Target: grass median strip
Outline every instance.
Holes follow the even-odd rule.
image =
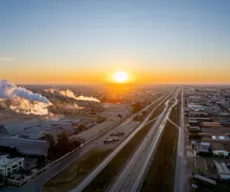
[[[130,157],[136,150],[137,146],[138,147],[145,136],[147,134],[154,123],[155,122],[151,123],[150,123],[143,127],[135,136],[120,152],[105,168],[92,182],[84,191],[90,192],[94,191],[98,192],[103,191],[105,191],[110,184]]]
[[[169,192],[173,191],[174,173],[176,149],[177,143],[178,131],[176,127],[169,123],[168,122],[163,133],[162,138],[157,149],[150,167],[149,168],[147,175],[142,187],[142,191],[149,192],[155,191],[162,192]]]
[[[141,191],[146,192],[158,191],[159,192],[172,192],[174,188],[174,177],[176,158],[177,145],[178,135],[178,130],[175,126],[168,122],[165,127],[163,132],[162,137],[154,155],[154,157],[149,168],[147,175],[143,184],[142,187]],[[179,121],[179,105],[178,105],[173,108],[170,117],[177,125]]]
[[[90,151],[79,159],[70,165],[69,167],[47,182],[45,184],[43,188],[44,192],[63,192],[68,191],[74,188],[83,178],[105,158],[111,151],[111,149],[103,150],[97,150],[95,149]]]
[[[154,119],[158,117],[163,111],[165,107],[165,105],[163,104],[159,106],[154,112],[151,116],[150,119]]]

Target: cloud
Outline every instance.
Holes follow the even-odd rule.
[[[0,61],[15,61],[15,59],[14,58],[0,57]]]

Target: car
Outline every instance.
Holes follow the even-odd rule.
[[[115,136],[114,138],[113,136],[113,141],[119,141],[119,138]]]
[[[119,141],[119,138],[115,136],[111,137],[109,137],[104,140],[104,143],[109,143],[117,141]]]
[[[121,132],[115,132],[110,135],[112,136],[121,136],[125,134],[126,133],[119,131]]]

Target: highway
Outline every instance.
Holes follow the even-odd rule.
[[[172,109],[178,102],[176,98],[179,92],[179,88],[174,94],[173,98],[175,99],[174,103],[172,106],[168,106],[171,99],[170,99],[165,102],[165,106],[164,110],[159,117],[157,121],[153,126],[150,131],[141,144],[135,153],[118,176],[107,190],[107,191],[112,192],[116,192],[139,191],[142,185],[153,155],[161,137],[163,131]]]
[[[170,92],[162,98],[160,99],[163,101],[161,101],[155,106],[140,125],[124,140],[116,149],[112,152],[89,174],[75,189],[71,190],[71,192],[79,192],[84,190],[93,180],[110,162],[126,145],[145,125],[149,120],[154,111],[162,104],[163,104],[165,100],[166,100],[171,96],[173,92]]]
[[[27,183],[21,187],[13,187],[9,186],[2,188],[1,187],[1,192],[22,192],[26,191],[35,192],[42,192],[42,188],[45,182],[67,168],[68,166],[84,155],[94,147],[96,143],[101,142],[107,137],[115,130],[113,129],[119,128],[119,127],[129,123],[135,116],[140,114],[144,111],[151,107],[158,102],[165,98],[169,93],[167,93],[155,101],[145,107],[140,111],[134,114],[129,117],[123,122],[117,126],[113,127],[105,132],[99,136],[86,143],[80,148],[76,150],[71,154],[42,173],[31,180]]]
[[[184,192],[188,191],[188,177],[187,166],[186,155],[185,144],[186,146],[185,139],[184,120],[184,101],[183,97],[184,93],[183,88],[182,86],[181,97],[181,102],[180,121],[179,133],[177,149],[176,167],[175,171],[174,188],[174,192]]]

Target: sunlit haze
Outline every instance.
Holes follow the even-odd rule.
[[[113,77],[116,82],[122,83],[128,80],[128,76],[126,72],[122,71],[118,71],[114,73]]]
[[[0,7],[0,77],[16,83],[106,83],[113,78],[113,72],[122,69],[131,73],[134,83],[230,83],[229,69],[230,57],[229,53],[230,47],[230,1],[202,1],[198,0],[188,1],[178,0],[174,1],[168,0],[163,1],[147,0],[142,1],[130,0],[106,1],[102,0],[94,1],[90,0],[82,1],[31,1],[27,0],[15,1],[2,0]]]

